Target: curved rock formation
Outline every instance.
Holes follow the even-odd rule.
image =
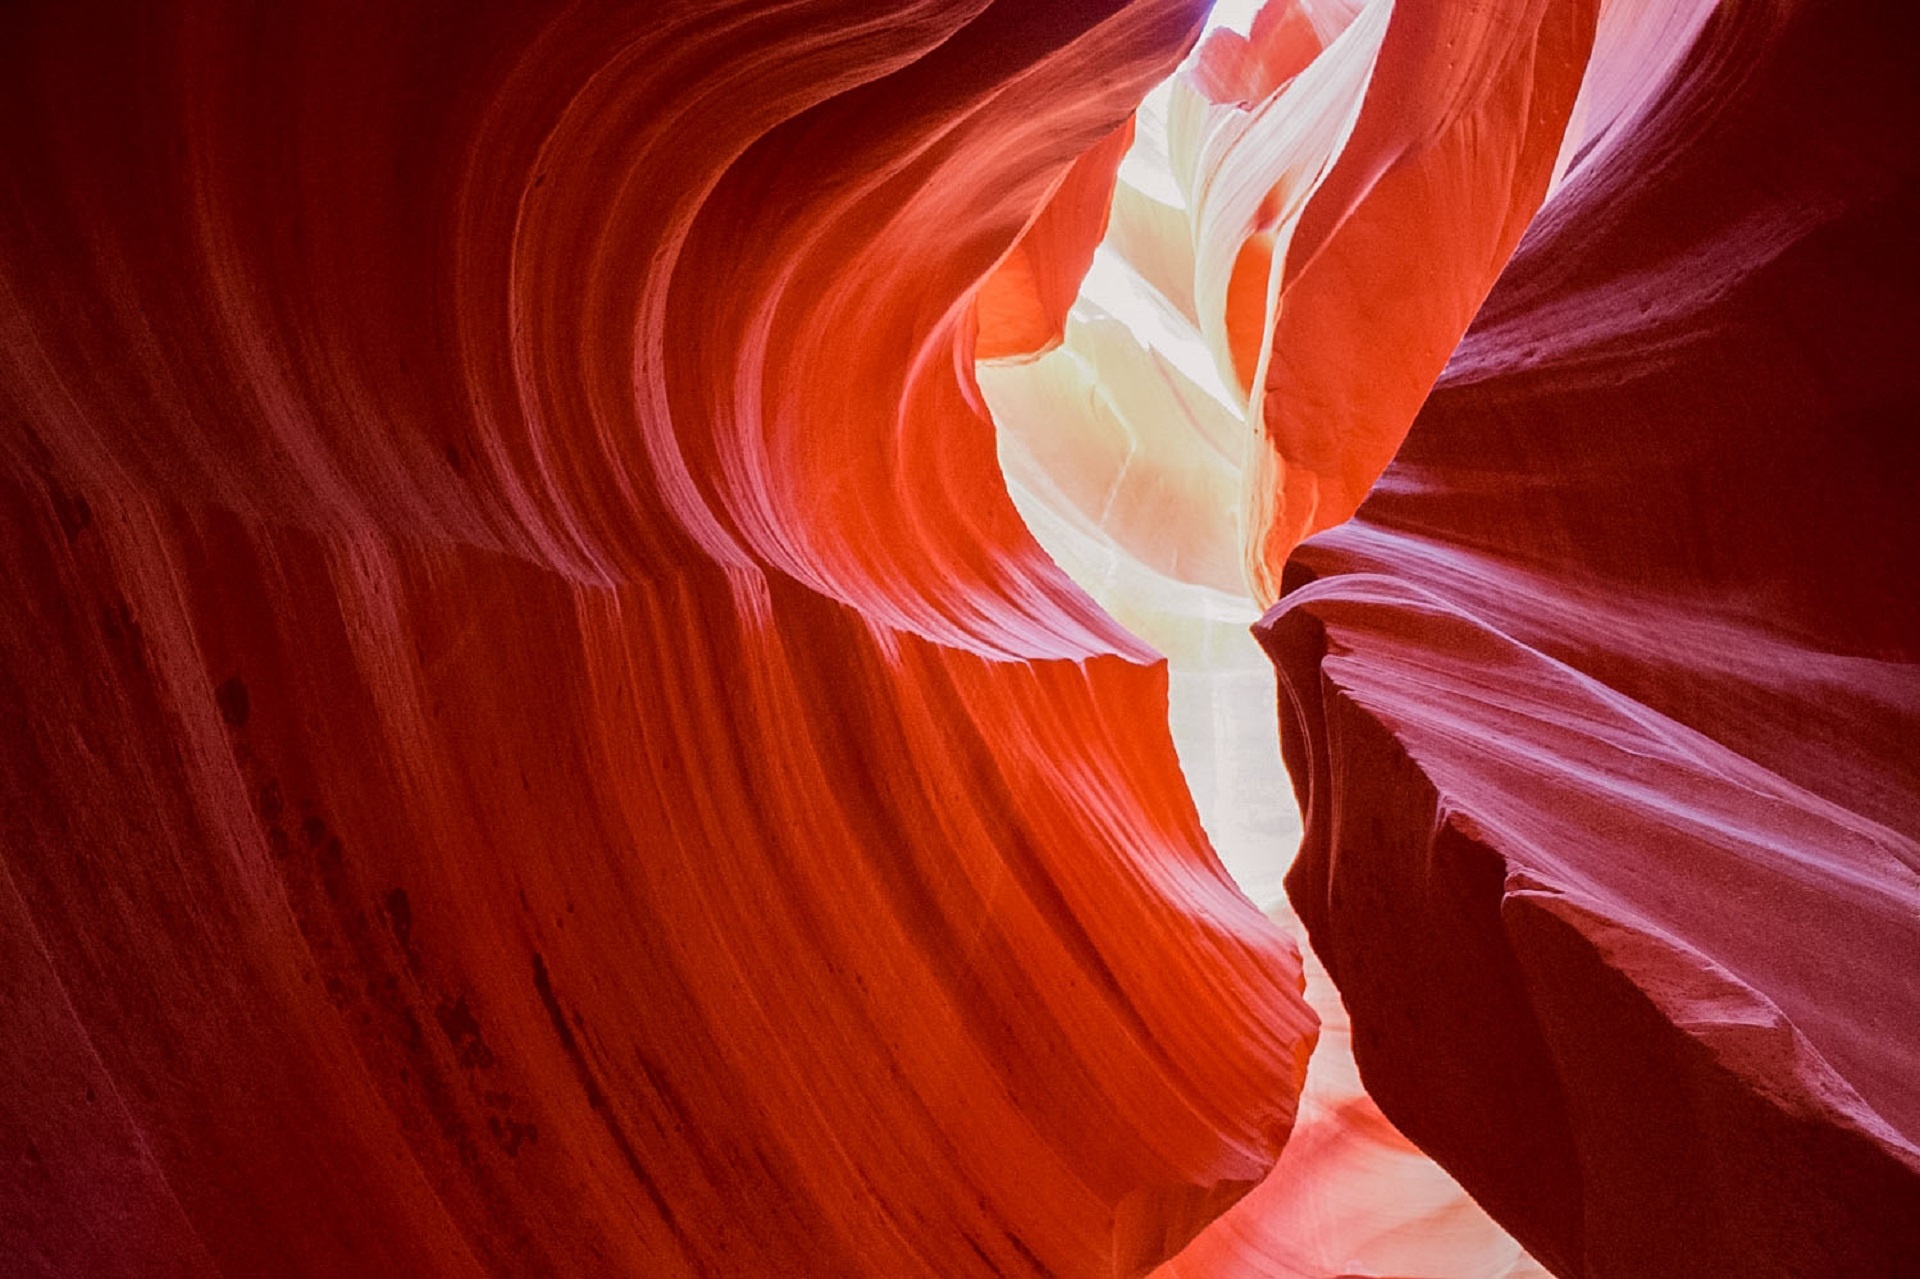
[[[1174,737],[1209,833],[1243,889],[1293,935],[1301,930],[1282,902],[1281,876],[1299,835],[1298,819],[1274,795],[1280,776],[1271,667],[1246,629],[1257,616],[1261,557],[1299,534],[1260,526],[1294,508],[1342,518],[1339,474],[1352,472],[1356,500],[1407,426],[1424,383],[1400,400],[1324,390],[1362,365],[1431,381],[1439,365],[1399,368],[1390,354],[1409,330],[1386,325],[1391,343],[1318,348],[1340,366],[1298,371],[1351,412],[1318,414],[1310,448],[1295,429],[1303,401],[1253,386],[1276,332],[1354,334],[1355,309],[1380,310],[1346,266],[1297,293],[1284,288],[1279,267],[1302,219],[1312,217],[1359,121],[1386,115],[1368,135],[1394,173],[1436,164],[1463,181],[1492,173],[1494,202],[1475,205],[1473,191],[1416,177],[1330,194],[1353,207],[1318,233],[1351,248],[1397,223],[1394,242],[1367,251],[1369,263],[1402,274],[1454,234],[1482,235],[1487,214],[1517,199],[1529,213],[1571,145],[1545,123],[1571,121],[1585,52],[1540,42],[1542,15],[1526,7],[1278,4],[1267,5],[1245,32],[1212,31],[1183,70],[1142,104],[1135,143],[1119,167],[1112,219],[1060,343],[1041,356],[985,360],[978,375],[1001,435],[1001,459],[1017,504],[1048,550],[1100,604],[1168,658]],[[1541,1271],[1450,1177],[1395,1130],[1363,1091],[1348,1050],[1341,1001],[1308,955],[1308,996],[1323,1024],[1293,1139],[1271,1175],[1168,1266],[1166,1275],[1317,1279],[1344,1273],[1502,1279]],[[1513,112],[1511,96],[1473,79],[1449,85],[1423,137],[1397,113],[1441,71],[1399,25],[1420,33],[1453,21],[1457,41],[1478,52],[1462,67],[1510,66],[1540,79],[1533,114]],[[1411,313],[1423,341],[1445,355],[1504,258],[1507,243],[1463,273],[1429,282],[1468,301]],[[1502,156],[1533,156],[1535,176],[1502,174]],[[1277,473],[1291,477],[1278,505],[1263,494]]]
[[[1920,339],[1920,50],[1867,0],[1287,0],[1203,52],[1159,121],[1134,109],[1195,41],[1199,0],[690,2],[133,0],[8,6],[0,34],[0,816],[0,1270],[28,1275],[1144,1275],[1441,1271],[1565,1275],[1911,1274],[1920,1228],[1920,542],[1913,534]],[[1346,1007],[1370,1102],[1318,1036],[1296,948],[1231,882],[1208,844],[1162,721],[1183,666],[1285,586],[1265,623],[1307,835],[1288,890]],[[1110,248],[1202,358],[1154,361],[1074,300]],[[1029,534],[1010,487],[1041,528],[1114,571],[1082,590]],[[1121,182],[1136,133],[1181,174],[1173,195]],[[1312,1192],[1346,1178],[1395,1187],[1394,1216]],[[1018,386],[1028,417],[998,443],[987,400]],[[1513,1232],[1496,1232],[1408,1138]]]
[[[10,7],[0,22],[0,490],[0,724],[0,1253],[10,1274],[1136,1274],[1163,1258],[1267,1171],[1287,1134],[1314,1029],[1292,945],[1234,890],[1205,844],[1161,722],[1166,677],[1038,551],[1004,493],[989,422],[970,403],[975,290],[1021,236],[1050,236],[1041,274],[1105,222],[1098,152],[1198,30],[1198,4],[487,4],[196,3]],[[1037,340],[985,319],[1001,350]]]
[[[1559,1275],[1908,1275],[1920,1253],[1920,540],[1914,533],[1920,403],[1920,259],[1911,245],[1920,192],[1915,39],[1870,4],[1720,7],[1662,93],[1604,95],[1606,124],[1531,231],[1358,519],[1301,547],[1261,637],[1280,668],[1287,749],[1308,829],[1288,890],[1352,1014],[1355,1051],[1369,1089],[1395,1123],[1436,1158]],[[1620,48],[1654,49],[1639,18],[1616,32]]]

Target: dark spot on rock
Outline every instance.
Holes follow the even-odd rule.
[[[97,1102],[97,1094],[95,1088],[89,1084],[85,1091],[85,1099],[90,1104]]]
[[[534,184],[535,188],[543,187],[547,176],[543,173],[535,175]]]
[[[277,781],[269,780],[261,789],[259,797],[259,807],[262,818],[269,823],[277,822],[284,809],[284,800],[282,791]]]
[[[394,887],[385,896],[384,903],[391,930],[397,942],[404,951],[410,949],[410,936],[413,923],[408,895],[403,888]]]
[[[317,850],[316,859],[324,884],[330,893],[336,895],[343,886],[342,874],[344,866],[344,845],[338,836],[329,836]]]
[[[303,820],[301,827],[302,834],[309,848],[317,848],[327,835],[327,827],[325,821],[317,816],[309,816]]]
[[[459,1065],[469,1068],[490,1068],[495,1064],[496,1058],[484,1041],[476,1018],[469,1007],[466,996],[463,994],[452,1000],[443,999],[436,1010],[436,1019],[449,1043],[454,1048]]]
[[[244,727],[250,715],[250,699],[246,685],[238,676],[224,680],[215,691],[216,702],[224,721],[230,728],[239,729]]]
[[[117,646],[131,650],[137,649],[141,639],[141,632],[130,604],[123,598],[118,598],[103,609],[102,618],[103,631],[110,642]]]
[[[450,443],[443,447],[443,456],[449,467],[458,475],[464,476],[465,470],[465,461],[458,447]]]
[[[495,1114],[488,1116],[488,1126],[496,1141],[509,1158],[516,1157],[521,1144],[537,1143],[538,1131],[535,1125],[514,1120],[509,1117]]]
[[[56,518],[66,538],[71,541],[91,525],[91,509],[83,495],[69,494],[56,485],[50,490]]]

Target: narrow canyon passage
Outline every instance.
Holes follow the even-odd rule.
[[[1216,5],[1201,42],[1176,73],[1146,96],[1116,172],[1112,211],[1056,344],[1043,353],[984,360],[976,373],[995,422],[1011,496],[1042,547],[1097,601],[1168,660],[1168,725],[1209,840],[1234,882],[1303,949],[1307,998],[1322,1025],[1294,1132],[1273,1173],[1164,1270],[1169,1275],[1429,1274],[1492,1279],[1545,1273],[1435,1163],[1399,1134],[1366,1095],[1350,1051],[1346,1011],[1285,896],[1283,878],[1301,838],[1300,814],[1280,755],[1277,689],[1271,664],[1251,632],[1263,608],[1246,561],[1257,511],[1248,472],[1261,409],[1235,365],[1245,348],[1228,327],[1203,324],[1195,298],[1207,296],[1208,239],[1259,246],[1291,231],[1262,221],[1274,199],[1257,191],[1320,176],[1349,134],[1391,9],[1376,4],[1367,23],[1339,14],[1322,33],[1299,21],[1310,10],[1274,6],[1256,30],[1254,4],[1234,13]],[[1251,68],[1272,68],[1290,40],[1312,43],[1317,78],[1288,74],[1248,101]],[[1230,315],[1270,342],[1274,315]]]
[[[1920,87],[1915,33],[1867,0],[1284,0],[1211,12],[1200,0],[671,0],[26,2],[0,10],[0,1102],[0,1275],[1373,1277],[1906,1276],[1920,1253],[1920,364]]]

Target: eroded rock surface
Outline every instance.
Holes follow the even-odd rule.
[[[1719,9],[1665,92],[1645,101],[1546,206],[1358,520],[1302,546],[1261,636],[1281,671],[1286,748],[1308,827],[1289,893],[1348,1005],[1362,1075],[1383,1109],[1558,1274],[1911,1275],[1920,1249],[1920,540],[1914,530],[1920,408],[1920,263],[1909,232],[1920,209],[1913,36],[1870,4]]]

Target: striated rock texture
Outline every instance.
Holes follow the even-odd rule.
[[[1393,1123],[1437,1158],[1536,1256],[1561,1275],[1913,1275],[1920,1264],[1920,413],[1920,133],[1920,50],[1911,24],[1872,4],[1722,5],[1660,94],[1611,96],[1612,123],[1541,214],[1358,519],[1301,547],[1260,636],[1280,669],[1285,746],[1307,825],[1288,891],[1351,1013],[1355,1053],[1369,1089]]]
[[[1409,424],[1524,224],[1582,140],[1572,121],[1612,116],[1611,99],[1577,110],[1605,77],[1584,77],[1587,35],[1615,68],[1640,25],[1610,6],[1269,3],[1242,31],[1213,29],[1181,71],[1142,102],[1105,233],[1057,344],[1038,357],[982,356],[978,377],[998,430],[1010,493],[1047,551],[1108,611],[1168,658],[1171,723],[1184,768],[1215,846],[1238,883],[1290,933],[1281,875],[1300,838],[1297,814],[1284,802],[1272,668],[1247,628],[1258,618],[1264,556],[1289,549],[1301,530],[1270,523],[1296,511],[1313,528],[1347,517]],[[1308,956],[1307,996],[1323,1026],[1288,1149],[1263,1183],[1202,1233],[1163,1273],[1165,1279],[1324,1279],[1332,1274],[1428,1275],[1447,1279],[1513,1279],[1542,1272],[1449,1176],[1394,1129],[1364,1093],[1348,1047],[1338,994]],[[1310,219],[1338,265],[1308,272],[1298,290],[1286,286],[1287,247]],[[1364,139],[1387,176],[1348,174],[1336,218],[1319,213],[1350,137]],[[1307,349],[1272,348],[1292,390],[1271,393],[1261,369],[1276,335],[1283,328]],[[1428,270],[1433,261],[1472,258],[1470,269]],[[1688,32],[1655,28],[1683,49]]]
[[[1165,731],[1166,674],[1039,552],[1008,499],[970,373],[975,345],[1004,355],[1050,341],[1101,228],[1131,109],[1193,41],[1197,3],[384,4],[180,3],[7,6],[0,27],[0,845],[0,1269],[11,1275],[1102,1275],[1143,1272],[1266,1173],[1288,1134],[1314,1030],[1293,945],[1232,888],[1202,835]]]
[[[1204,53],[1156,126],[1133,110],[1194,43],[1195,0],[705,3],[149,0],[92,6],[16,3],[0,22],[0,1125],[0,1270],[26,1275],[1143,1275],[1197,1275],[1436,1270],[1560,1275],[1911,1274],[1920,1248],[1920,451],[1920,133],[1914,38],[1865,0],[1328,0],[1284,4]],[[1331,1053],[1290,1148],[1317,1028],[1295,947],[1230,882],[1204,837],[1163,722],[1173,673],[1043,554],[1011,500],[1002,460],[1114,589],[1198,657],[1251,599],[1289,592],[1264,625],[1307,828],[1290,895],[1347,1007],[1365,1096]],[[1203,357],[1161,362],[1075,300],[1108,243]],[[1125,192],[1135,138],[1165,150],[1177,190]],[[1398,1186],[1393,1213],[1314,1192],[1334,1184]],[[1514,1237],[1498,1233],[1404,1139],[1436,1158]],[[997,441],[986,399],[1000,392],[1029,416]]]

